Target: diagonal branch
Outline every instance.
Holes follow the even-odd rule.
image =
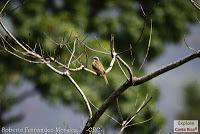
[[[145,99],[138,109],[137,110],[131,117],[124,121],[123,122],[122,127],[120,131],[120,134],[125,130],[125,128],[132,126],[134,124],[129,125],[129,124],[139,113],[150,101],[152,98],[151,96],[148,100],[147,97],[148,99],[148,94],[147,94]]]
[[[44,64],[53,71],[60,75],[65,76],[67,76],[69,79],[73,84],[79,92],[83,98],[88,109],[89,113],[89,118],[92,118],[92,111],[86,96],[85,95],[79,86],[70,75],[69,71],[70,71],[69,67],[70,65],[75,52],[75,47],[77,38],[74,42],[74,45],[72,53],[67,66],[59,62],[52,57],[46,58],[44,58],[43,53],[43,51],[39,43],[39,46],[41,54],[38,54],[33,50],[32,49],[30,50],[24,46],[24,42],[23,44],[14,37],[10,32],[4,25],[0,19],[0,24],[6,32],[14,41],[25,53],[23,52],[21,52],[22,55],[29,56],[29,54],[35,58],[37,58],[42,61],[41,62],[33,61],[27,59],[22,57],[19,55],[13,52],[8,50],[5,45],[3,40],[2,40],[4,47],[5,50],[9,53],[15,56],[28,62],[35,63],[42,63]],[[59,70],[51,64],[51,61],[60,65],[66,69],[65,71],[61,71]],[[11,47],[14,51],[19,52],[18,50],[11,46]],[[74,71],[79,70],[79,68],[77,69],[70,69]],[[80,69],[82,69],[85,67],[80,66]],[[10,45],[7,41],[6,43],[9,45]]]
[[[83,98],[88,109],[89,113],[89,119],[92,118],[92,111],[88,100],[84,93],[77,83],[75,81],[70,75],[67,75],[67,76],[69,79],[73,84],[79,92]]]
[[[139,85],[156,77],[164,73],[169,71],[182,65],[196,58],[200,58],[200,50],[198,51],[197,52],[187,56],[179,60],[177,60],[177,61],[167,65],[161,68],[156,71],[141,77],[136,79],[134,85],[135,87],[135,85]]]
[[[190,0],[190,1],[196,9],[200,11],[200,4],[197,2],[193,0]]]
[[[108,117],[110,118],[115,122],[120,125],[122,124],[116,119],[105,112],[104,114]],[[98,110],[100,109],[92,103],[90,99],[89,101],[94,108]]]
[[[111,54],[113,55],[112,59],[110,63],[110,66],[106,69],[105,73],[106,71],[106,74],[111,71],[116,59],[116,55],[118,55],[114,52]]]
[[[113,102],[125,91],[129,88],[129,87],[134,86],[140,85],[162,74],[178,67],[194,59],[199,58],[200,58],[200,50],[196,53],[194,53],[179,60],[164,67],[144,76],[138,78],[134,77],[132,81],[127,81],[110,95],[104,102],[99,109],[99,110],[94,113],[92,118],[88,120],[82,132],[82,134],[87,134],[87,130],[90,128],[94,127],[94,126],[99,119],[102,115]]]
[[[85,48],[89,49],[89,50],[94,52],[103,54],[107,55],[111,54],[110,53],[98,50],[94,49],[90,47],[84,43],[83,43],[85,47]]]
[[[34,52],[30,51],[21,43],[17,40],[14,36],[5,26],[2,22],[1,18],[2,19],[1,17],[0,20],[0,25],[5,31],[18,45],[26,52],[28,52],[26,53],[34,56],[39,59],[40,59],[42,58],[43,57],[38,54]]]
[[[126,126],[136,117],[136,115],[150,102],[150,101],[152,98],[151,96],[148,100],[147,97],[148,99],[148,94],[142,104],[138,109],[132,116],[130,119],[127,119],[125,127]]]
[[[120,64],[119,60],[117,58],[117,62],[120,69],[128,81],[128,79],[129,79],[126,73],[123,69],[121,65]]]
[[[0,12],[0,16],[1,18],[1,14],[3,13],[3,11],[9,3],[11,1],[9,0],[8,0],[3,7]]]
[[[150,117],[149,119],[139,122],[131,124],[126,126],[126,128],[140,124],[146,123],[147,122],[153,119],[153,117]]]
[[[76,49],[76,45],[77,39],[75,39],[73,46],[73,50],[71,54],[71,56],[68,63],[67,67],[69,68],[71,63],[71,61],[74,55]]]
[[[151,21],[150,32],[148,44],[147,50],[143,61],[140,67],[139,66],[139,71],[140,71],[144,64],[148,56],[149,51],[151,43],[152,33],[152,19]]]
[[[5,26],[2,22],[1,19],[3,18],[0,18],[0,24],[5,31],[17,44],[23,49],[28,52],[30,51],[25,47],[24,46],[24,45],[19,42],[10,32]]]
[[[186,38],[184,38],[184,42],[187,48],[194,52],[197,52],[195,49],[188,45],[187,40],[186,42]]]
[[[118,54],[117,56],[117,60],[119,60],[122,64],[123,65],[124,65],[127,70],[129,74],[129,78],[130,76],[129,81],[132,81],[133,77],[132,69],[130,67]]]

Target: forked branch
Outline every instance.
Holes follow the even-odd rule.
[[[23,44],[15,38],[13,34],[8,30],[2,22],[2,18],[0,18],[0,24],[2,28],[3,28],[10,38],[14,40],[14,41],[22,50],[22,51],[15,49],[1,34],[1,42],[2,40],[4,50],[9,53],[25,61],[32,63],[41,64],[41,63],[46,65],[49,68],[58,74],[63,76],[67,76],[69,79],[79,92],[83,98],[87,107],[87,108],[89,112],[89,118],[92,118],[92,111],[90,106],[89,101],[88,101],[86,96],[82,90],[70,75],[70,72],[68,71],[79,71],[79,69],[83,69],[83,66],[81,66],[78,68],[74,69],[70,69],[70,66],[73,55],[74,57],[76,41],[75,39],[74,44],[73,52],[72,52],[67,66],[59,62],[52,57],[44,58],[43,53],[43,51],[40,45],[39,46],[41,52],[40,54],[36,53],[33,49],[27,48],[28,45],[24,43]],[[50,63],[53,62],[61,66],[66,70],[64,71],[60,70],[55,67]],[[39,59],[39,61],[30,60],[24,57],[32,57],[36,59]],[[6,46],[6,44],[11,47],[12,50],[14,50],[13,52],[9,50]],[[16,53],[18,52],[19,54]],[[23,45],[24,44],[26,45]],[[20,54],[22,55],[19,55]]]
[[[200,11],[200,2],[199,4],[198,0],[194,1],[196,0],[190,0],[190,1],[196,9]]]
[[[82,132],[82,134],[88,134],[88,129],[92,128],[103,114],[104,114],[108,107],[110,107],[112,103],[116,101],[119,96],[124,92],[129,89],[129,87],[140,85],[162,74],[178,67],[192,60],[200,57],[200,50],[195,51],[191,54],[175,62],[165,66],[149,74],[139,77],[134,77],[133,74],[131,67],[123,60],[115,50],[114,46],[115,44],[113,34],[111,37],[110,52],[107,52],[101,51],[91,48],[85,44],[84,43],[85,48],[86,48],[93,52],[98,53],[104,54],[108,56],[111,56],[112,59],[108,68],[105,73],[109,73],[112,69],[116,60],[120,66],[120,63],[125,67],[129,74],[129,76],[127,76],[121,65],[120,68],[125,76],[127,77],[127,81],[117,89],[112,92],[111,94],[98,109],[93,115],[91,109],[90,104],[86,96],[79,86],[71,76],[70,73],[76,71],[81,71],[83,70],[88,72],[94,75],[97,75],[97,73],[87,68],[87,64],[85,65],[81,63],[78,67],[74,68],[70,68],[70,63],[71,65],[74,61],[72,60],[75,55],[76,48],[77,42],[77,38],[73,43],[73,49],[71,50],[69,49],[71,55],[67,65],[64,64],[58,61],[55,57],[51,57],[45,58],[44,56],[44,52],[41,47],[39,43],[38,45],[41,53],[37,53],[35,50],[37,46],[36,44],[34,49],[31,49],[28,44],[22,43],[16,39],[12,33],[8,30],[2,22],[2,19],[1,14],[9,2],[6,3],[6,4],[0,12],[0,25],[11,39],[16,43],[19,48],[20,46],[20,50],[16,49],[5,39],[1,36],[2,41],[4,49],[9,53],[14,55],[15,56],[31,63],[40,63],[44,64],[49,68],[60,75],[68,77],[71,82],[76,88],[79,92],[83,98],[89,112],[89,118]],[[133,119],[137,113],[141,111],[142,109],[149,101],[148,100],[143,103],[136,113],[136,114],[132,116],[132,118],[128,119],[125,123],[125,127],[129,126],[129,124]],[[145,58],[143,62],[144,63],[148,54],[149,49],[151,41],[152,26],[152,22],[151,24],[151,28],[149,42],[147,52]],[[194,4],[195,7],[199,9],[199,5],[192,0],[191,0],[192,4]],[[31,60],[27,58],[34,58],[34,60]],[[62,70],[57,68],[62,66]],[[79,59],[80,58],[75,58],[75,60]],[[87,58],[86,61],[87,63]]]
[[[94,127],[95,124],[106,110],[123,92],[129,89],[129,87],[134,86],[140,85],[162,74],[178,67],[194,59],[199,58],[200,58],[200,50],[195,53],[193,53],[175,62],[161,68],[151,73],[144,76],[137,78],[138,77],[134,77],[132,81],[127,81],[110,95],[104,102],[99,109],[99,110],[94,113],[92,118],[88,120],[82,132],[82,134],[87,134],[88,132],[86,131],[90,128]]]

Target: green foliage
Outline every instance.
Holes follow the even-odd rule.
[[[189,83],[189,84],[185,86],[184,91],[185,91],[184,94],[184,100],[185,98],[184,105],[184,109],[182,113],[181,111],[178,115],[179,118],[181,119],[185,119],[189,120],[187,119],[196,120],[200,120],[200,110],[199,105],[200,101],[200,97],[199,84],[194,82],[193,82]]]
[[[8,13],[7,17],[11,19],[14,29],[14,33],[17,38],[26,42],[33,48],[35,44],[39,42],[47,53],[46,54],[52,55],[58,57],[64,64],[70,55],[69,50],[61,50],[57,51],[59,47],[56,43],[61,43],[65,35],[67,37],[63,43],[68,43],[70,45],[74,44],[69,42],[75,38],[70,33],[76,33],[82,42],[87,34],[88,36],[85,41],[88,45],[94,48],[104,50],[109,50],[109,35],[114,32],[116,38],[115,45],[118,52],[128,49],[130,44],[132,44],[135,61],[133,66],[134,70],[134,74],[140,75],[143,73],[136,71],[141,62],[141,58],[144,57],[148,43],[150,27],[150,20],[152,17],[153,23],[152,43],[149,54],[148,61],[158,56],[162,53],[165,43],[173,41],[179,41],[186,30],[186,22],[195,20],[196,14],[189,1],[175,0],[136,1],[128,0],[121,1],[119,0],[96,1],[92,0],[76,0],[72,1],[66,0],[61,0],[61,4],[56,4],[56,2],[51,0],[36,0],[32,1],[27,1],[19,8],[13,12],[9,12],[12,5],[4,11]],[[34,81],[38,88],[38,90],[44,97],[55,101],[59,100],[67,104],[72,102],[76,102],[81,110],[86,110],[81,97],[70,82],[65,78],[59,76],[42,65],[35,65],[27,63],[7,54],[1,54],[0,61],[1,79],[10,77],[14,78],[13,74],[19,73],[28,79]],[[154,98],[138,117],[134,121],[134,123],[147,119],[153,116],[152,120],[148,122],[148,125],[142,125],[131,127],[130,130],[142,133],[153,133],[160,129],[163,123],[163,119],[156,109],[155,104],[159,97],[158,89],[150,83],[138,87],[130,89],[119,98],[122,111],[125,117],[137,110],[139,105],[144,99],[147,93]],[[111,87],[106,87],[102,77],[96,77],[84,72],[80,72],[72,74],[75,79],[91,101],[98,106],[110,95],[112,91],[121,85],[125,80],[116,63],[114,68],[108,75],[108,79]],[[86,50],[88,57],[88,67],[91,68],[91,57],[98,54]],[[102,55],[98,55],[107,67],[111,58]],[[10,79],[0,80],[0,89],[10,82]],[[109,109],[109,113],[116,116],[116,104]],[[128,53],[124,53],[124,59],[130,63],[131,58]],[[140,9],[139,3],[141,3],[146,14],[145,18]],[[105,123],[109,119],[104,115],[100,124]],[[85,50],[80,46],[78,52],[86,54]],[[5,0],[0,3],[0,8],[5,4]],[[94,35],[98,37],[99,42],[94,39]],[[137,98],[138,104],[133,107]],[[84,61],[85,55],[80,58]],[[137,41],[141,36],[141,39],[138,43]],[[39,53],[39,48],[36,49]],[[142,31],[144,26],[144,31]]]

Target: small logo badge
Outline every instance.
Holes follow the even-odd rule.
[[[183,132],[181,133],[186,132],[198,132],[198,120],[174,120],[174,132]]]

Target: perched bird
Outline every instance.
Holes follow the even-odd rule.
[[[98,57],[94,56],[96,57],[93,57],[93,60],[92,67],[94,70],[98,75],[102,75],[103,76],[105,81],[107,85],[109,85],[106,75],[106,73],[104,67],[100,61]]]

